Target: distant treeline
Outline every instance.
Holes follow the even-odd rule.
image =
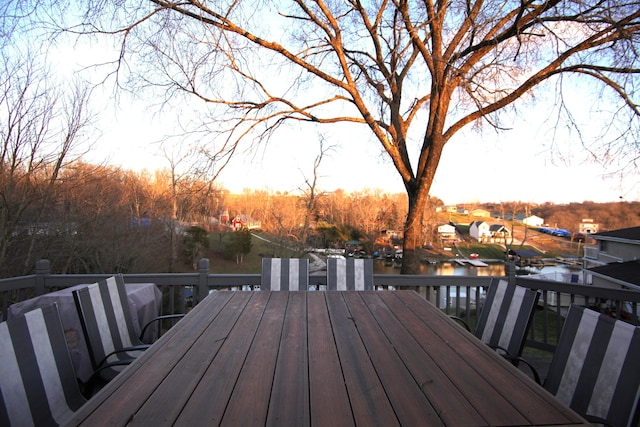
[[[581,203],[557,204],[547,203],[539,205],[532,205],[521,202],[495,203],[481,204],[477,207],[493,212],[501,212],[536,215],[544,220],[549,227],[566,229],[572,232],[578,232],[578,225],[585,219],[592,219],[599,227],[598,231],[605,231],[631,227],[640,226],[640,202],[635,201],[631,202],[622,201],[620,202],[598,203],[586,201]]]
[[[407,197],[403,194],[392,194],[377,190],[323,192],[319,189],[289,193],[247,190],[240,194],[231,194],[223,188],[192,175],[167,170],[152,172],[132,172],[109,166],[98,166],[75,161],[60,166],[52,176],[45,167],[37,170],[0,163],[0,274],[0,278],[32,273],[36,260],[43,258],[51,260],[52,273],[133,273],[179,271],[191,269],[193,258],[205,254],[193,254],[187,259],[182,259],[189,236],[199,235],[198,228],[214,234],[233,232],[229,222],[238,216],[258,223],[263,231],[302,248],[309,246],[328,247],[357,239],[370,245],[383,235],[397,235],[389,230],[401,233],[407,213]],[[495,204],[479,204],[466,209],[482,208],[494,213],[535,214],[551,226],[576,231],[581,220],[588,218],[599,224],[601,231],[640,225],[640,202],[549,204],[533,206],[518,202]],[[436,214],[436,207],[444,205],[440,199],[433,198],[424,206],[423,239],[425,244],[434,241],[442,216]]]

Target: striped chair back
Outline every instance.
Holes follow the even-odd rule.
[[[72,292],[85,337],[89,353],[95,370],[100,370],[100,374],[103,379],[110,380],[123,369],[122,365],[104,369],[105,364],[124,363],[129,362],[141,354],[148,346],[143,343],[137,335],[131,315],[123,278],[119,274]]]
[[[336,258],[327,258],[327,290],[373,290],[373,260],[368,258],[367,259],[351,258],[344,259]]]
[[[262,258],[262,267],[261,290],[268,290],[277,291],[281,290],[286,291],[308,290],[309,280],[309,260],[305,258]]]
[[[0,324],[0,426],[20,425],[55,426],[62,423],[86,402],[79,389],[66,341],[57,306],[54,304],[25,313]]]
[[[493,278],[489,287],[483,308],[478,319],[474,335],[492,348],[514,359],[521,356],[539,297],[538,292],[509,283],[504,280]]]
[[[638,426],[640,421],[640,412],[638,408],[640,392],[640,370],[637,365],[640,358],[640,329],[621,320],[617,320],[589,309],[571,304],[548,372],[544,387],[562,401],[592,422],[601,422],[614,426]]]

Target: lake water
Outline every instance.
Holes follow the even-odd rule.
[[[477,267],[469,265],[461,265],[455,262],[444,261],[433,264],[421,264],[420,269],[420,274],[429,275],[477,276],[505,276],[504,265],[502,262],[491,262],[485,267]],[[580,268],[571,267],[561,264],[537,268],[519,269],[518,274],[543,274],[554,280],[560,280],[559,276],[564,276],[580,273]],[[385,265],[384,260],[374,260],[374,274],[399,274],[401,269],[391,266]]]
[[[421,264],[420,270],[420,274],[429,275],[474,276],[505,276],[504,264],[501,262],[487,262],[487,267],[477,267],[469,265],[461,265],[455,262],[449,262],[445,261],[434,264]],[[580,268],[571,267],[563,264],[558,264],[536,268],[518,269],[516,274],[520,275],[529,274],[544,275],[544,279],[556,281],[579,283],[583,283],[583,276]],[[374,260],[374,274],[399,274],[401,269],[386,265],[384,260]],[[455,301],[460,291],[461,304],[466,304],[466,290],[464,287],[458,290],[451,288],[449,297],[452,305],[456,305]],[[444,291],[441,295],[440,307],[443,307],[447,304]],[[475,288],[471,288],[471,304],[475,304]]]

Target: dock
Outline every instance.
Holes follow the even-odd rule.
[[[486,267],[489,265],[488,264],[482,261],[475,259],[454,259],[453,261],[458,264],[460,265],[464,265],[469,264],[473,266],[480,267]]]

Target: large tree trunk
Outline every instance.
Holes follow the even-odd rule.
[[[404,231],[403,261],[401,270],[401,274],[420,274],[422,238],[424,213],[427,208],[431,186],[433,182],[446,140],[442,134],[443,123],[442,119],[434,119],[435,126],[430,126],[431,132],[426,133],[423,151],[417,168],[415,180],[409,180],[405,182],[408,199],[408,211]],[[446,101],[439,105],[442,111],[446,111]]]
[[[429,185],[425,188],[419,188],[414,191],[407,191],[409,203],[407,218],[404,229],[403,261],[402,263],[401,274],[419,274],[421,261],[420,250],[422,246],[422,219],[429,193],[428,189]]]

